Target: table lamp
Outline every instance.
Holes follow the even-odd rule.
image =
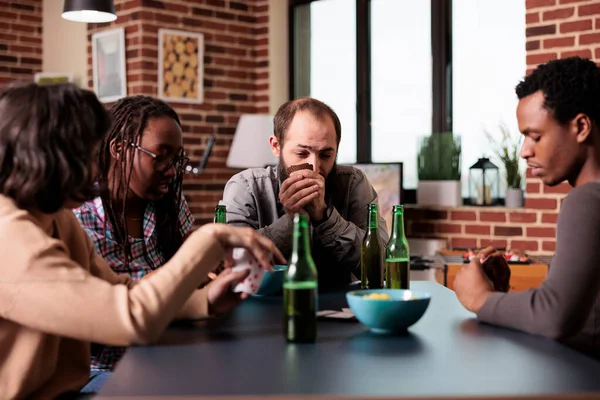
[[[273,133],[273,116],[266,114],[245,114],[240,117],[233,139],[227,159],[226,164],[228,168],[239,168],[243,169],[247,168],[262,167],[278,164],[278,159],[272,153],[269,144],[269,138]]]

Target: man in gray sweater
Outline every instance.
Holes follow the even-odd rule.
[[[600,88],[600,69],[591,61],[575,57],[544,63],[517,85],[516,91],[519,101],[517,109],[518,124],[524,138],[520,156],[526,159],[532,173],[548,186],[554,186],[566,180],[573,188],[562,204],[557,227],[557,247],[548,275],[539,288],[513,293],[494,292],[492,284],[483,272],[480,259],[475,259],[456,275],[454,286],[457,297],[466,308],[476,313],[480,321],[507,327],[559,340],[579,350],[596,357],[600,357]],[[483,254],[482,258],[492,253],[488,249]]]
[[[336,160],[341,137],[341,123],[335,112],[321,101],[311,98],[301,98],[283,103],[274,117],[274,133],[270,138],[271,151],[279,160],[277,167],[252,168],[234,175],[225,186],[222,203],[227,206],[227,223],[236,226],[249,226],[271,239],[285,256],[289,259],[292,249],[293,214],[299,212],[308,215],[310,223],[311,249],[318,271],[320,289],[334,288],[345,285],[355,277],[360,278],[360,251],[366,228],[368,204],[378,202],[377,194],[363,172],[351,166],[337,165]],[[380,214],[379,225],[380,244],[388,241],[387,225]]]

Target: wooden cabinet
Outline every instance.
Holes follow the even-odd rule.
[[[521,291],[533,288],[539,287],[541,283],[546,277],[548,269],[548,265],[541,263],[535,263],[533,264],[509,264],[509,268],[511,269],[510,291]],[[453,290],[453,284],[457,271],[465,264],[451,263],[447,263],[436,274],[436,280],[441,284]]]

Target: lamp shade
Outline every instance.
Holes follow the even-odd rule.
[[[265,114],[247,114],[240,117],[232,143],[226,163],[229,168],[243,168],[264,167],[268,165],[274,165],[278,163],[278,159],[272,153],[269,144],[269,138],[273,133],[273,116]]]
[[[103,23],[115,21],[117,18],[113,0],[65,0],[63,9],[62,18],[70,21],[92,23]]]

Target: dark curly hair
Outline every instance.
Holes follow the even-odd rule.
[[[111,142],[116,139],[120,143],[122,151],[133,151],[130,143],[138,144],[150,118],[167,116],[171,118],[181,125],[180,120],[176,112],[166,103],[152,97],[139,95],[121,98],[110,110],[113,121],[113,126],[102,142],[98,158],[99,172],[97,180],[102,190],[101,197],[105,213],[110,221],[118,243],[121,247],[125,256],[124,264],[127,269],[131,259],[131,252],[126,221],[127,205],[127,192],[130,182],[133,163],[133,157],[122,157],[118,160],[113,158],[110,151]],[[183,171],[181,169],[173,180],[169,192],[161,199],[154,203],[156,211],[156,221],[159,247],[164,257],[169,260],[184,242],[180,230],[179,214],[182,189]],[[112,177],[111,187],[122,203],[118,208],[115,200],[108,189]],[[110,177],[110,168],[118,166],[119,173]],[[151,259],[146,261],[152,266]],[[105,231],[107,221],[105,217]],[[126,164],[129,159],[129,165]]]
[[[81,89],[72,84],[42,85],[30,83],[10,86],[0,92],[0,186],[3,194],[13,199],[20,208],[30,210],[34,209],[46,213],[53,213],[61,209],[67,200],[85,201],[93,196],[95,192],[91,167],[94,156],[93,152],[110,127],[110,119],[105,109],[93,92]]]
[[[599,69],[593,61],[576,57],[572,57],[550,61],[539,66],[516,86],[516,93],[519,99],[526,97],[540,90],[543,92],[545,98],[544,107],[553,113],[554,117],[559,123],[564,124],[572,120],[577,114],[582,113],[588,116],[597,128],[600,121],[600,74]]]

